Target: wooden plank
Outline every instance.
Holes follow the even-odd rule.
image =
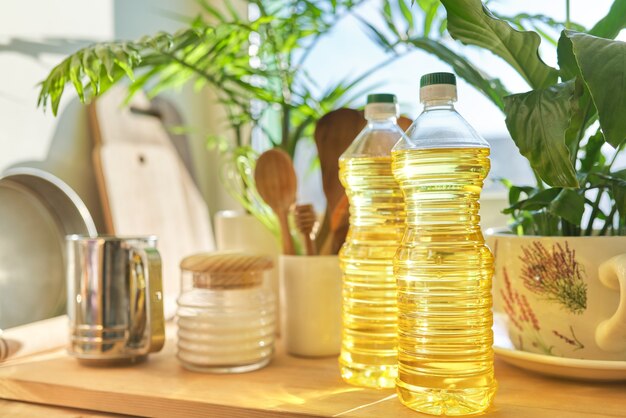
[[[132,367],[92,368],[82,366],[62,352],[39,360],[35,358],[21,364],[0,367],[0,398],[10,399],[122,414],[162,417],[180,416],[243,417],[329,417],[333,416],[366,418],[389,416],[404,418],[423,416],[401,405],[392,390],[375,390],[358,388],[347,385],[340,378],[336,358],[310,359],[297,358],[285,354],[281,346],[271,364],[266,368],[250,373],[231,375],[193,373],[182,368],[176,359],[174,342],[171,338],[162,352],[151,356],[147,362]],[[496,366],[499,390],[488,416],[513,418],[540,417],[555,417],[623,416],[626,409],[626,383],[589,383],[547,378],[512,367],[498,360]]]

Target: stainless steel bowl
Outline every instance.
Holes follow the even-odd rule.
[[[71,234],[97,235],[97,231],[89,211],[78,195],[65,183],[54,175],[39,169],[23,167],[7,170],[0,178],[0,328],[7,328],[43,319],[64,313],[66,297],[65,275],[66,271],[65,236]]]

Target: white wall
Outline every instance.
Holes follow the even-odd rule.
[[[90,173],[90,160],[86,140],[87,129],[85,114],[73,99],[66,98],[60,106],[61,117],[55,119],[50,112],[44,113],[36,108],[37,92],[36,85],[63,56],[89,41],[99,41],[109,39],[113,33],[113,9],[111,0],[98,0],[87,2],[79,0],[65,0],[63,4],[41,0],[12,0],[3,2],[0,8],[0,171],[13,166],[23,165],[39,167],[50,171],[62,178],[78,191],[90,208],[96,221],[100,224],[101,218],[97,196]],[[85,16],[97,16],[97,19],[89,19]]]
[[[102,217],[91,161],[91,141],[89,137],[85,109],[78,101],[75,94],[69,89],[60,106],[58,118],[54,118],[50,111],[44,113],[36,107],[38,90],[36,86],[64,56],[92,42],[116,39],[132,39],[161,30],[172,31],[183,25],[166,14],[167,10],[192,17],[198,10],[194,0],[63,0],[52,2],[44,0],[5,0],[0,5],[0,172],[15,166],[29,166],[42,168],[60,177],[78,192],[89,208],[99,229],[103,228]],[[212,214],[219,209],[237,207],[225,193],[218,182],[216,156],[205,150],[203,134],[191,135],[191,142],[199,185]],[[187,90],[169,95],[178,105],[189,125],[196,127],[198,132],[214,133],[221,128],[222,115],[207,92],[197,93]]]

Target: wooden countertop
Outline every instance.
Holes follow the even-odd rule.
[[[0,398],[54,406],[46,407],[20,402],[0,401],[0,415],[20,416],[43,416],[48,409],[47,417],[85,416],[85,409],[92,416],[104,416],[100,413],[163,417],[361,417],[395,417],[399,418],[424,416],[401,405],[393,390],[375,390],[356,388],[346,384],[340,379],[336,358],[310,359],[297,358],[285,354],[280,344],[274,360],[266,368],[245,374],[225,375],[194,373],[182,368],[175,357],[175,342],[170,339],[162,352],[151,356],[147,362],[131,367],[97,368],[81,366],[61,350],[41,356],[35,356],[17,363],[0,366]],[[595,383],[553,379],[515,368],[497,358],[496,369],[499,388],[493,407],[485,415],[496,418],[626,416],[626,383]]]

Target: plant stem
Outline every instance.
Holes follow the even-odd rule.
[[[286,63],[277,41],[272,25],[270,24],[267,29],[266,35],[270,45],[273,49],[273,54],[276,61],[276,68],[280,85],[280,90],[282,97],[282,105],[283,119],[281,147],[287,151],[289,147],[287,143],[289,138],[290,116],[290,107],[292,102],[291,91],[291,79],[286,68],[290,68],[288,64],[292,59],[289,55]],[[254,3],[259,7],[260,15],[267,18],[269,15],[261,0]]]
[[[613,226],[613,219],[616,213],[617,209],[618,208],[614,205],[610,213],[605,221],[605,223],[599,234],[601,236],[605,235],[607,233],[609,226]]]
[[[599,206],[602,196],[604,192],[602,188],[599,188],[596,198],[593,204],[592,209],[584,235],[588,236],[592,235],[593,229],[593,224],[600,210]],[[608,223],[608,219],[605,222],[605,228]]]
[[[591,106],[591,100],[589,100],[585,108],[583,115],[583,121],[581,126],[578,132],[574,150],[570,156],[573,167],[576,168],[576,162],[578,158],[578,154],[580,147],[581,142],[584,137],[585,133],[587,130],[586,125],[587,127],[588,118],[590,118],[590,112],[593,108]]]
[[[571,25],[570,16],[570,0],[566,0],[566,18],[565,25],[566,29],[570,29]]]
[[[532,169],[533,173],[537,183],[537,188],[540,190],[544,190],[545,188],[543,182],[543,181],[536,170],[534,169]]]
[[[610,162],[607,166],[607,171],[609,174],[612,167],[620,153],[626,143],[622,142],[617,148],[615,151],[615,153]]]
[[[280,147],[284,150],[289,153],[289,147],[290,117],[290,106],[286,103],[282,103],[282,129]],[[293,158],[293,156],[290,152],[290,156]]]

